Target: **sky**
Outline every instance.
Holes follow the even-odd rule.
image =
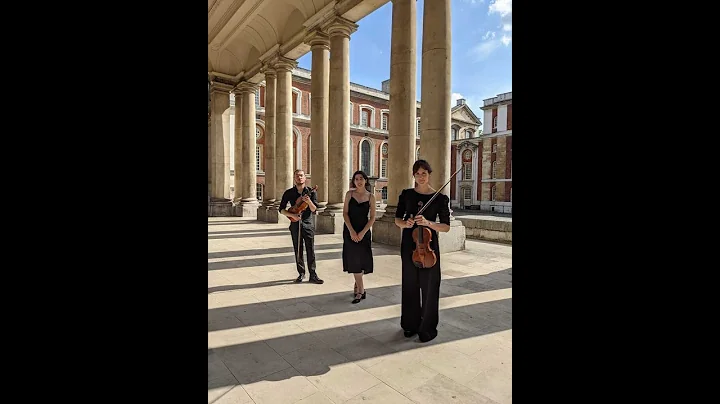
[[[451,0],[452,50],[451,60],[452,74],[452,106],[460,98],[465,98],[475,114],[482,118],[480,108],[483,99],[491,98],[501,93],[512,91],[512,0]],[[358,22],[359,29],[351,35],[350,46],[350,82],[381,90],[381,82],[390,78],[390,52],[392,9],[392,2],[389,2]],[[421,100],[421,79],[422,21],[424,0],[419,0],[417,6],[417,99]],[[311,70],[311,52],[298,59],[299,67]]]

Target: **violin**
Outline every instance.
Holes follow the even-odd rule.
[[[412,259],[414,265],[418,268],[431,268],[437,263],[437,257],[435,252],[430,245],[432,238],[432,232],[428,227],[418,225],[412,232],[412,238],[415,244],[415,249],[413,250]],[[455,175],[463,169],[461,168],[455,172],[441,188],[437,190],[427,203],[422,206],[415,216],[420,215],[431,203],[445,186],[447,186]]]
[[[318,186],[314,185],[309,191],[306,186],[303,190],[301,197],[298,198],[293,206],[286,210],[290,213],[297,214],[303,214],[301,213],[309,207],[308,203],[301,199],[303,195],[308,195],[312,192],[317,190]],[[291,217],[287,217],[292,221],[290,222],[296,222],[300,220]]]

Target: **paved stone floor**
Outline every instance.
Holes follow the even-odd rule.
[[[341,270],[342,235],[316,235],[317,272],[326,284],[292,283],[296,275],[292,244],[287,225],[262,223],[244,218],[208,218],[208,403],[226,404],[258,403],[282,404],[289,403],[512,403],[512,246],[468,240],[466,251],[443,254],[439,334],[436,340],[423,344],[416,337],[405,339],[399,326],[401,281],[399,248],[374,243],[375,271],[365,277],[367,299],[356,305],[351,304],[353,277]]]

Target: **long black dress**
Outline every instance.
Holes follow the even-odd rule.
[[[346,225],[343,228],[343,250],[342,254],[343,262],[343,271],[350,273],[361,273],[368,274],[373,272],[373,258],[371,244],[371,230],[368,230],[360,242],[356,242],[351,239],[350,233]],[[368,215],[370,208],[370,201],[360,203],[351,196],[349,201],[348,214],[351,224],[356,233],[360,233],[369,221]]]
[[[402,230],[401,250],[402,270],[401,327],[406,331],[417,332],[422,339],[428,340],[434,338],[437,334],[437,326],[439,319],[439,292],[441,277],[441,262],[439,248],[438,233],[431,229],[432,239],[430,246],[435,252],[437,259],[435,266],[428,268],[417,268],[412,261],[412,254],[415,248],[415,244],[412,238],[412,232],[418,225]],[[432,196],[418,193],[412,188],[401,191],[397,206],[396,217],[406,221],[410,216],[415,216],[421,206],[425,205]],[[441,192],[421,214],[428,220],[434,223],[439,215],[440,223],[450,224],[449,198]]]

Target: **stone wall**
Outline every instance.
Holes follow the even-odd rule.
[[[465,227],[466,238],[493,241],[513,244],[512,243],[512,221],[504,221],[481,219],[474,219],[470,218],[456,217],[456,220],[460,221]]]

